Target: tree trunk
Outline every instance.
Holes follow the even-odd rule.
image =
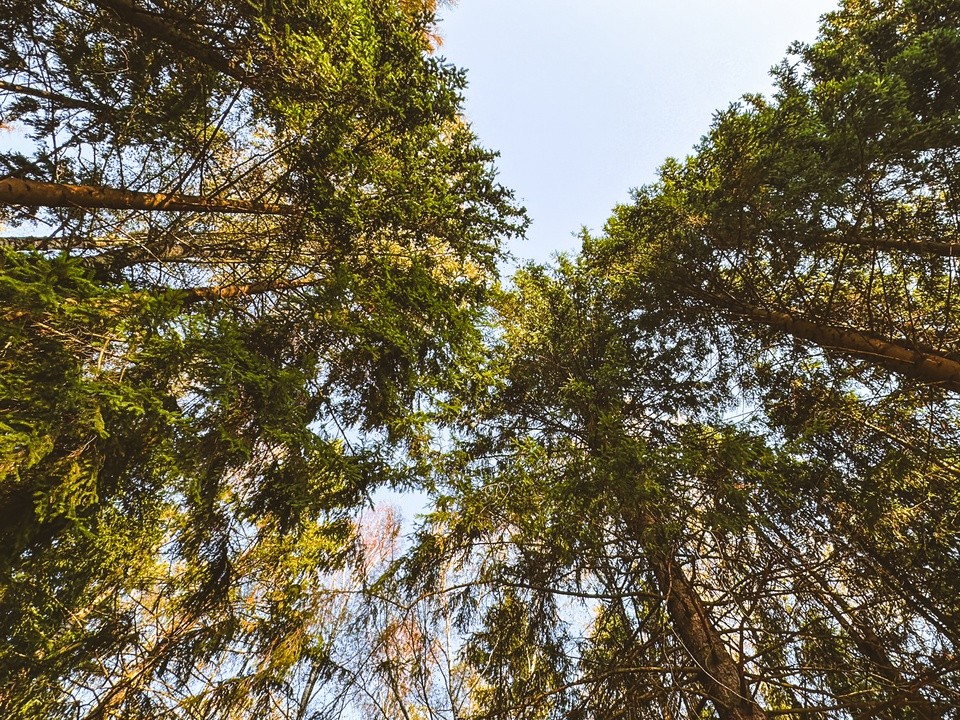
[[[184,211],[244,214],[283,215],[292,213],[292,206],[248,201],[240,199],[225,199],[171,194],[138,192],[102,187],[47,183],[8,177],[0,180],[0,205],[19,205],[49,207],[75,207],[97,209],[164,211]]]
[[[168,23],[163,17],[137,7],[129,0],[93,0],[94,4],[103,9],[114,13],[124,21],[135,27],[149,37],[173,46],[176,50],[248,86],[253,87],[253,77],[232,59],[225,57],[217,50]]]
[[[230,231],[198,232],[178,229],[170,230],[161,229],[147,232],[136,231],[115,235],[104,234],[98,237],[83,235],[46,235],[0,236],[0,246],[19,251],[35,251],[42,252],[57,250],[65,252],[95,251],[101,254],[82,256],[92,265],[115,264],[114,256],[120,257],[127,253],[135,262],[160,262],[169,260],[212,259],[231,259],[223,255],[224,251],[234,251],[240,248],[246,251],[243,257],[249,257],[257,247],[261,251],[273,245],[265,233]],[[251,248],[250,241],[253,236],[260,241],[262,245]],[[99,259],[102,254],[107,256],[101,263]]]
[[[53,102],[63,108],[85,109],[94,112],[106,112],[111,109],[99,104],[77,99],[51,91],[33,88],[6,81],[0,80],[0,89],[16,94],[25,95]]]
[[[308,276],[298,279],[279,278],[243,284],[191,288],[186,290],[186,296],[183,300],[183,305],[190,305],[204,301],[229,299],[237,297],[251,296],[273,292],[296,289],[316,285],[320,280],[314,276]]]
[[[741,668],[730,654],[722,638],[714,626],[707,609],[676,559],[655,540],[659,526],[657,519],[650,512],[643,512],[634,523],[661,593],[665,599],[668,616],[682,644],[698,668],[697,676],[702,687],[714,706],[720,720],[766,720],[766,714],[752,698]]]
[[[810,341],[825,349],[841,351],[880,365],[898,374],[927,383],[942,386],[954,392],[960,392],[960,362],[932,352],[925,352],[883,339],[867,332],[817,323],[781,311],[765,309],[744,304],[707,293],[696,293],[695,295],[750,322],[765,325],[782,331],[794,337]]]

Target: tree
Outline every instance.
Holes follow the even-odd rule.
[[[825,18],[821,39],[811,47],[794,47],[800,61],[776,68],[777,92],[772,102],[754,96],[718,115],[710,134],[686,162],[665,164],[659,184],[638,191],[635,204],[618,209],[609,234],[634,247],[644,245],[645,266],[630,269],[658,275],[658,287],[682,304],[714,311],[770,331],[771,335],[789,335],[818,345],[828,353],[867,359],[866,366],[882,365],[899,376],[956,390],[957,371],[953,286],[957,199],[955,190],[957,93],[954,48],[960,46],[960,31],[949,2],[851,3]]]
[[[491,154],[479,147],[458,113],[462,74],[430,55],[431,15],[389,2],[254,4],[15,3],[6,8],[0,66],[4,84],[4,121],[17,123],[33,151],[4,153],[7,223],[26,227],[29,235],[5,237],[2,251],[0,513],[4,520],[0,570],[0,707],[11,717],[108,717],[132,715],[265,716],[274,701],[301,693],[326,658],[311,591],[320,573],[345,563],[353,551],[354,515],[375,486],[413,481],[410,467],[423,441],[425,409],[451,387],[480,338],[475,327],[499,256],[499,240],[522,229],[522,216],[494,177]]]
[[[670,422],[671,413],[695,412],[695,389],[706,395],[710,388],[700,380],[674,381],[678,362],[690,359],[683,351],[662,349],[659,333],[639,320],[616,314],[603,280],[564,263],[552,277],[535,267],[516,276],[517,291],[501,303],[500,323],[504,334],[493,363],[500,384],[489,400],[466,412],[476,433],[475,444],[464,450],[458,471],[432,520],[436,535],[426,534],[411,573],[415,578],[448,554],[477,569],[482,589],[473,602],[486,610],[479,628],[469,621],[466,654],[485,683],[476,700],[483,716],[588,716],[600,712],[642,717],[690,711],[709,699],[722,718],[764,717],[716,618],[690,574],[685,494],[693,492],[682,469],[669,464],[688,429]],[[684,349],[697,356],[697,339],[690,336]],[[579,611],[567,599],[573,597],[585,604]],[[586,611],[594,618],[585,623],[577,617]],[[678,645],[662,633],[670,627]]]
[[[756,97],[721,114],[693,157],[664,165],[659,184],[638,191],[635,203],[618,209],[608,228],[608,237],[595,245],[594,260],[633,277],[634,306],[714,329],[718,359],[738,368],[740,391],[764,409],[767,424],[831,469],[817,489],[822,507],[857,547],[873,555],[873,569],[914,600],[948,637],[956,638],[956,588],[943,577],[955,578],[955,533],[943,521],[956,515],[957,374],[955,281],[957,266],[950,247],[956,232],[957,99],[955,69],[958,32],[955,10],[947,3],[848,3],[826,18],[819,42],[796,50],[800,61],[777,68],[778,91],[772,102]]]
[[[877,551],[878,532],[861,526],[865,490],[878,480],[857,467],[832,466],[803,443],[785,440],[757,411],[733,417],[737,374],[716,361],[714,342],[700,327],[680,322],[665,326],[660,316],[632,309],[631,279],[606,274],[591,263],[562,262],[554,272],[532,267],[515,276],[516,289],[499,303],[499,337],[489,369],[494,385],[482,385],[462,411],[464,443],[439,466],[436,507],[402,568],[414,597],[443,592],[448,603],[461,608],[462,656],[476,678],[471,704],[474,717],[827,717],[941,718],[958,701],[951,626],[943,620],[951,599],[943,584],[913,592],[910,573],[892,584]],[[943,569],[951,562],[905,534],[899,542]],[[919,479],[902,464],[904,490]],[[844,504],[832,507],[842,481],[847,483]],[[899,491],[876,490],[894,502]]]
[[[601,237],[585,236],[581,258],[520,270],[509,289],[493,292],[498,238],[520,229],[520,218],[457,112],[460,76],[432,56],[428,6],[332,0],[310,4],[135,5],[123,0],[93,0],[82,5],[20,3],[11,10],[26,28],[2,49],[3,87],[18,97],[7,109],[38,141],[32,156],[7,152],[8,188],[45,197],[49,207],[6,215],[30,234],[5,238],[0,276],[0,423],[1,602],[0,707],[16,716],[335,717],[358,709],[386,717],[944,719],[960,704],[960,558],[955,276],[959,15],[938,0],[850,0],[824,20],[820,39],[779,68],[774,98],[749,97],[720,115],[692,158],[664,165],[659,180],[616,211]],[[409,553],[395,560],[396,522],[365,533],[356,513],[375,486],[427,486],[434,501]],[[124,113],[155,93],[175,98],[183,81],[183,102]]]
[[[945,2],[850,2],[824,19],[820,39],[778,68],[775,98],[749,97],[720,115],[692,158],[664,165],[659,180],[616,211],[600,238],[586,237],[579,261],[523,271],[499,305],[488,374],[464,400],[460,444],[438,469],[437,507],[406,566],[414,588],[441,586],[438,558],[468,570],[463,654],[482,681],[473,696],[479,717],[690,717],[945,718],[957,706],[958,510],[955,282],[958,16]]]

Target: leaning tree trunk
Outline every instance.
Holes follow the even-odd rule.
[[[277,293],[315,286],[321,281],[318,277],[311,275],[294,279],[286,278],[279,278],[254,282],[243,284],[188,288],[173,291],[185,293],[182,299],[183,305],[187,306],[206,301],[223,300],[260,295],[268,293]]]
[[[129,0],[93,0],[94,4],[105,10],[115,13],[119,18],[142,32],[149,37],[172,46],[178,51],[252,88],[257,84],[254,77],[232,59],[224,56],[217,50],[172,24],[162,17],[137,7]]]
[[[900,375],[934,385],[939,385],[954,392],[960,392],[960,362],[928,350],[920,350],[887,340],[868,332],[819,323],[785,312],[752,306],[709,293],[695,292],[694,296],[749,322],[767,326],[781,331],[794,337],[812,342],[827,350],[837,350],[884,367]]]
[[[740,665],[735,661],[713,623],[708,610],[678,562],[657,540],[659,523],[651,513],[644,511],[630,522],[640,539],[661,593],[664,597],[668,616],[677,635],[696,666],[699,683],[714,706],[720,720],[766,720],[767,716],[753,698]]]
[[[48,90],[30,87],[6,81],[0,79],[0,90],[15,94],[25,95],[49,101],[61,108],[84,109],[94,112],[107,113],[112,110],[108,106],[71,97]]]
[[[185,211],[242,214],[284,215],[293,213],[293,206],[249,201],[238,199],[225,199],[173,194],[138,192],[106,187],[48,183],[12,178],[0,179],[0,205],[19,205],[45,207],[74,207],[96,209],[163,211]]]

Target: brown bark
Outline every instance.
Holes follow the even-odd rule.
[[[115,248],[118,244],[118,240],[111,238],[93,238],[82,236],[68,236],[53,235],[49,236],[0,236],[0,247],[21,251],[34,251],[43,252],[51,250],[102,250],[106,248]]]
[[[53,102],[64,108],[84,109],[96,112],[103,112],[109,109],[106,106],[73,98],[59,93],[25,86],[10,82],[0,80],[0,89],[13,93],[39,98]]]
[[[156,263],[224,264],[238,262],[246,255],[235,246],[227,247],[221,245],[201,246],[186,246],[181,244],[156,247],[145,246],[141,247],[136,246],[113,248],[96,255],[84,256],[81,261],[87,267],[91,268],[98,277],[105,277],[133,266]]]
[[[708,611],[678,562],[655,539],[659,524],[652,514],[644,512],[636,522],[645,552],[665,601],[668,615],[676,633],[698,669],[697,675],[703,689],[712,702],[720,720],[766,720],[767,716],[751,696],[741,668],[731,655],[711,619]]]
[[[95,5],[114,13],[124,21],[135,27],[149,37],[173,46],[180,52],[251,87],[255,87],[254,77],[231,59],[222,55],[219,51],[205,44],[200,40],[168,23],[165,18],[137,7],[129,0],[93,0]]]
[[[320,280],[312,275],[297,279],[281,278],[242,284],[219,286],[200,287],[188,289],[186,297],[183,301],[184,305],[189,305],[210,300],[221,300],[301,288],[317,284]]]
[[[47,183],[8,177],[0,180],[0,205],[19,205],[49,207],[75,207],[97,209],[139,210],[154,211],[186,211],[243,214],[280,215],[293,213],[293,206],[248,201],[240,199],[227,199],[171,194],[137,192],[113,188]]]
[[[756,307],[725,299],[717,295],[697,293],[697,295],[743,319],[780,330],[794,337],[810,341],[826,349],[838,350],[880,365],[901,375],[931,384],[940,385],[954,392],[960,392],[960,362],[932,352],[919,350],[889,341],[867,332],[817,323],[785,312]]]
[[[131,232],[116,236],[106,234],[97,238],[84,235],[12,236],[0,236],[0,246],[20,251],[100,251],[104,254],[129,252],[144,253],[143,261],[160,261],[178,259],[221,257],[220,250],[242,247],[249,249],[251,234],[237,231],[221,231],[199,232],[175,230],[167,231],[161,230],[150,232]],[[100,256],[88,256],[93,261]]]

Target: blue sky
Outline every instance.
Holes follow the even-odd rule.
[[[519,259],[548,260],[555,251],[575,251],[580,243],[574,235],[581,226],[599,230],[615,204],[628,199],[630,189],[653,180],[657,167],[669,156],[685,156],[709,127],[713,113],[745,93],[770,92],[769,70],[783,58],[792,40],[813,41],[820,15],[837,7],[835,0],[680,0],[671,4],[649,0],[459,0],[459,4],[441,10],[442,55],[467,71],[466,115],[485,146],[500,151],[500,181],[514,189],[533,220],[527,239],[511,248]]]

